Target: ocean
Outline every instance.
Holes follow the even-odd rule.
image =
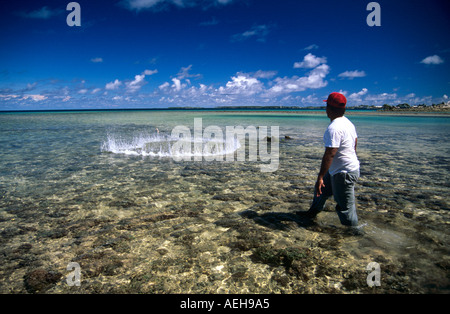
[[[355,124],[358,134],[358,155],[361,165],[361,177],[356,187],[357,208],[362,234],[355,235],[339,224],[332,198],[314,223],[302,221],[294,212],[308,209],[324,149],[322,137],[329,121],[324,111],[279,110],[152,110],[0,112],[0,222],[1,238],[0,293],[372,293],[448,293],[450,288],[449,271],[449,231],[450,117],[446,115],[392,115],[370,111],[348,112],[347,117]],[[69,263],[79,264],[81,280],[79,285],[68,285]],[[379,285],[369,285],[369,263],[379,265]]]

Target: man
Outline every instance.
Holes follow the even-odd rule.
[[[311,207],[307,212],[299,213],[299,215],[314,219],[318,213],[323,210],[326,201],[332,194],[337,204],[336,209],[341,224],[348,226],[357,226],[358,220],[355,203],[354,186],[359,177],[359,162],[356,154],[357,138],[356,130],[353,124],[344,116],[346,104],[346,100],[345,96],[339,93],[331,93],[326,101],[327,105],[326,109],[327,115],[331,122],[325,132],[323,137],[325,146],[325,152],[323,156],[320,169],[315,186],[314,197]]]

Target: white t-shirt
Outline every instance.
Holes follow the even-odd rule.
[[[326,147],[339,148],[334,158],[329,170],[330,176],[340,172],[346,172],[357,171],[360,165],[355,150],[355,143],[357,136],[355,127],[350,120],[343,116],[335,119],[331,122],[324,134],[324,143]]]

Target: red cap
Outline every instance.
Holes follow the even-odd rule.
[[[328,105],[339,108],[345,108],[347,100],[346,99],[346,98],[343,94],[335,92],[334,92],[330,94],[327,100],[324,100],[325,103],[326,101]]]

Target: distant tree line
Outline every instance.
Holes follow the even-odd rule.
[[[443,102],[439,104],[433,104],[429,106],[425,104],[421,104],[413,106],[409,105],[408,103],[404,103],[393,106],[386,104],[382,106],[381,110],[385,111],[406,110],[427,110],[427,109],[431,110],[442,109],[446,108],[446,109],[450,108],[450,105]]]

